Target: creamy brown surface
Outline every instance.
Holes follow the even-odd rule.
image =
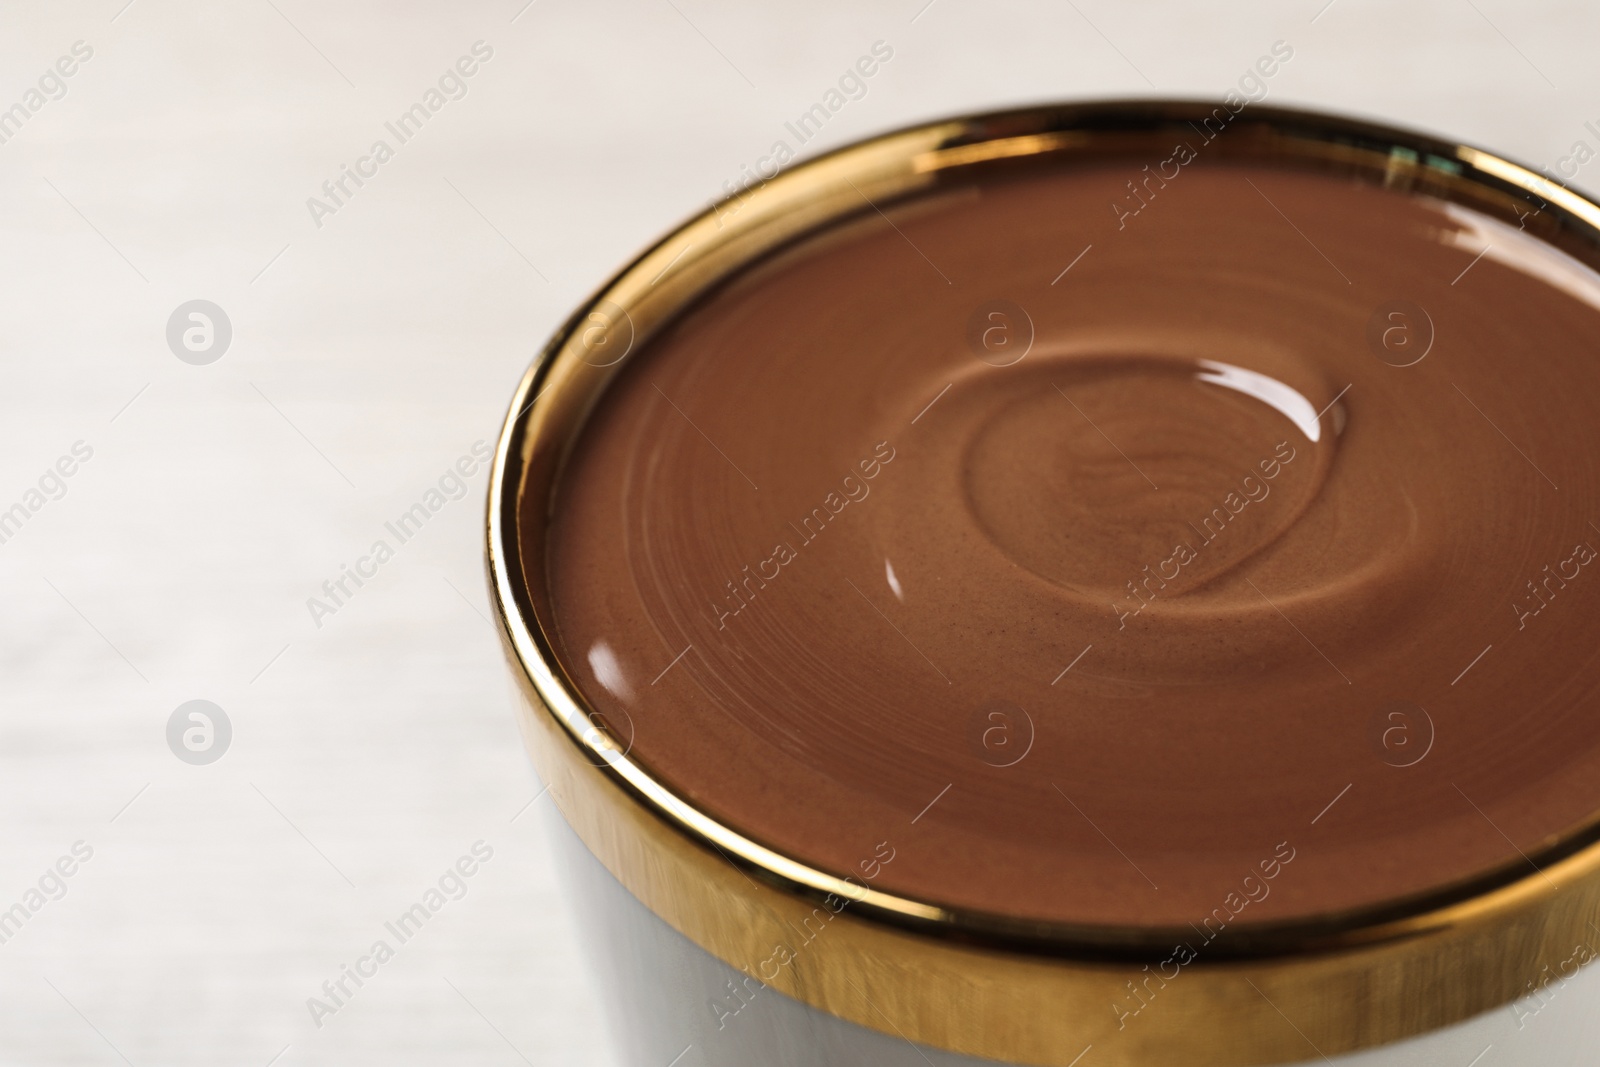
[[[944,904],[1075,923],[1196,924],[1220,907],[1239,924],[1326,914],[1439,888],[1522,858],[1600,809],[1600,566],[1600,508],[1600,277],[1530,237],[1459,208],[1308,173],[1192,163],[1120,228],[1110,203],[1140,171],[1136,160],[985,184],[874,212],[789,251],[726,288],[635,354],[600,404],[562,481],[549,566],[565,658],[590,701],[632,738],[632,754],[688,799],[758,840],[840,875],[892,845],[873,886]],[[1025,308],[1034,340],[1014,310],[984,317],[992,300]],[[1426,310],[1399,318],[1379,312],[1401,299]]]

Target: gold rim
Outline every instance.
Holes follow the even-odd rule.
[[[700,811],[660,781],[594,718],[554,653],[542,544],[556,481],[584,419],[626,358],[601,366],[584,345],[591,313],[603,308],[635,349],[702,293],[775,249],[819,227],[989,168],[1024,167],[1144,151],[1213,113],[1214,106],[1173,101],[1043,107],[957,119],[885,135],[807,162],[691,220],[635,259],[572,316],[536,359],[517,390],[495,454],[488,508],[488,573],[506,648],[525,699],[522,726],[537,767],[569,822],[609,870],[659,916],[726,963],[819,1008],[878,1030],[967,1054],[1018,1063],[1067,1065],[1092,1044],[1098,1063],[1133,1066],[1173,1060],[1217,1067],[1286,1062],[1369,1047],[1443,1026],[1517,998],[1571,957],[1600,916],[1600,816],[1535,853],[1536,873],[1520,861],[1433,893],[1360,911],[1244,930],[1166,978],[1161,964],[1188,931],[1033,924],[890,894],[808,865]],[[1246,107],[1214,142],[1217,155],[1345,174],[1470,205],[1592,261],[1600,259],[1600,207],[1499,156],[1412,133],[1302,112]],[[1135,995],[1152,1009],[1131,1021],[1110,1006]]]

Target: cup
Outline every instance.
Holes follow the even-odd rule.
[[[1204,168],[1334,177],[1377,196],[1448,205],[1517,232],[1577,275],[1600,258],[1600,207],[1529,169],[1477,148],[1345,118],[1251,105],[1142,101],[1051,105],[930,123],[858,143],[784,171],[694,218],[638,256],[570,316],[517,387],[496,451],[488,507],[488,578],[534,764],[556,803],[552,826],[581,923],[597,961],[624,1061],[631,1066],[992,1063],[1062,1067],[1235,1067],[1315,1061],[1374,1067],[1420,1064],[1580,1064],[1600,1043],[1600,979],[1587,964],[1600,937],[1600,822],[1591,816],[1491,840],[1500,860],[1462,862],[1407,892],[1365,892],[1359,883],[1407,860],[1378,837],[1323,848],[1316,837],[1366,800],[1331,787],[1323,813],[1306,812],[1281,846],[1272,838],[1223,904],[1185,924],[1130,909],[1122,919],[1073,921],[1072,901],[1052,902],[1050,914],[970,906],[886,875],[930,809],[880,832],[856,864],[818,861],[811,840],[785,840],[702,798],[699,784],[662,771],[652,733],[594,681],[605,670],[564,648],[552,577],[552,519],[578,443],[623,376],[693,310],[795,248],[826,241],[852,221],[914,217],[917,204],[969,187],[1125,163],[1133,198],[1108,199],[1107,232],[1137,228],[1186,193],[1174,145],[1190,144]],[[1446,712],[1378,694],[1351,730],[1371,756],[1351,785],[1431,772],[1468,742]],[[949,344],[973,348],[972,375],[1010,373],[1053,355],[1048,323],[1002,292],[978,300]],[[1449,323],[1397,293],[1339,343],[1369,349],[1374,375],[1439,365]],[[1039,760],[1053,721],[1003,701],[980,703],[950,734],[970,749],[972,775],[1013,774]],[[1248,922],[1256,889],[1337,848],[1355,871],[1342,903]],[[1106,617],[1108,632],[1160,622],[1173,599],[1143,578],[1146,594]],[[1323,670],[1283,605],[1264,593],[1258,616],[1288,622],[1277,648]],[[1265,224],[1322,251],[1261,188]],[[1337,397],[1299,422],[1341,436],[1346,409]],[[1099,847],[1101,824],[1057,786],[1079,817],[1071,832]],[[1439,690],[1460,695],[1471,671],[1499,670],[1489,658]],[[1528,677],[1530,704],[1546,694],[1544,678]],[[1341,670],[1334,668],[1317,683],[1340,693]],[[1121,849],[1103,832],[1107,871]],[[1579,800],[1600,809],[1600,784]],[[1527,627],[1543,595],[1515,620]],[[1360,396],[1342,402],[1361,419]],[[975,897],[1004,886],[973,884]]]

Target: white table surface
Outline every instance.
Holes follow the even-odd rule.
[[[80,39],[94,54],[1,148],[0,510],[11,506],[80,439],[94,455],[0,550],[0,910],[12,906],[79,839],[95,852],[0,950],[0,1064],[600,1064],[608,1062],[604,998],[589,977],[535,817],[518,814],[539,789],[522,752],[481,585],[482,472],[320,629],[305,604],[477,440],[493,441],[512,387],[538,344],[573,305],[638,248],[709,200],[879,39],[895,54],[804,154],[919,119],[1053,98],[1163,94],[1217,97],[1280,38],[1296,55],[1270,82],[1270,101],[1330,108],[1424,128],[1552,166],[1600,115],[1600,8],[1583,3],[1435,2],[1041,4],[962,0],[744,5],[708,0],[327,5],[300,0],[97,0],[0,11],[0,109],[11,106]],[[494,858],[334,1016],[314,1024],[307,1002],[480,838]],[[494,51],[455,99],[318,228],[305,204],[479,39]],[[235,728],[228,754],[208,767],[181,763],[165,744],[167,716],[196,697],[220,704]],[[168,314],[195,297],[220,304],[233,324],[232,347],[210,366],[181,363],[164,341]]]

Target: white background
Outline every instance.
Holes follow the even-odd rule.
[[[530,801],[539,789],[521,750],[480,576],[483,473],[320,629],[305,603],[478,440],[493,441],[516,378],[558,320],[616,267],[751,165],[879,39],[895,54],[804,154],[920,119],[1046,99],[1161,94],[1218,97],[1279,38],[1296,52],[1270,83],[1270,102],[1324,107],[1427,129],[1551,167],[1600,115],[1600,7],[1482,0],[1429,3],[1005,3],[967,0],[747,5],[701,0],[438,4],[102,1],[5,7],[0,18],[0,108],[10,107],[79,39],[95,54],[0,150],[0,510],[13,504],[79,439],[94,456],[0,551],[0,910],[10,906],[80,838],[95,854],[0,952],[0,1064],[605,1064],[604,1000],[585,970]],[[479,838],[495,850],[469,887],[319,1030],[305,1004]],[[319,229],[305,202],[370,144],[478,39],[495,52],[454,100]],[[164,741],[168,715],[194,697],[216,701],[233,721],[232,748],[210,767],[180,763]],[[216,301],[232,319],[232,347],[208,367],[180,363],[164,340],[168,314],[194,297]]]

